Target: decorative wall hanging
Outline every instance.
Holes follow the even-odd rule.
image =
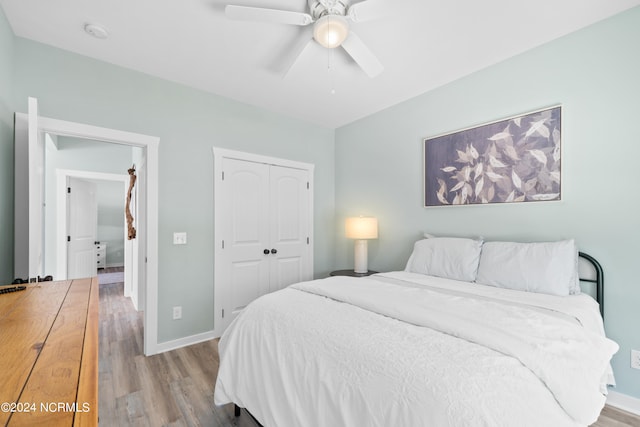
[[[126,199],[126,203],[125,212],[128,230],[127,233],[128,240],[136,239],[136,230],[134,226],[134,218],[132,214],[130,208],[133,188],[134,188],[137,177],[135,173],[135,164],[128,171],[130,177],[130,181]]]
[[[467,205],[561,200],[561,105],[431,138],[424,139],[424,206]]]

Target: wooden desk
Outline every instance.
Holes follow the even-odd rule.
[[[26,290],[4,294],[0,294],[0,406],[0,426],[96,426],[98,422],[98,279],[94,278],[28,284]]]

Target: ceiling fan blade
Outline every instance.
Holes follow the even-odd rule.
[[[389,0],[366,0],[353,4],[348,8],[347,15],[353,22],[361,22],[383,17],[388,15],[394,10],[393,3]]]
[[[231,5],[226,5],[225,12],[228,18],[239,20],[253,21],[304,26],[313,22],[313,18],[308,14],[299,12],[260,8]]]
[[[381,73],[384,69],[383,65],[379,61],[357,35],[350,31],[348,36],[342,44],[342,46],[345,50],[365,72],[370,77],[374,77]]]
[[[309,46],[313,44],[313,38],[309,37],[307,38],[302,38],[291,51],[291,53],[285,62],[284,70],[283,79],[287,77],[294,66],[303,55]]]

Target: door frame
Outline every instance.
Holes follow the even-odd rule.
[[[160,139],[157,137],[49,118],[38,116],[37,128],[39,132],[44,132],[56,135],[93,140],[99,143],[107,142],[142,148],[146,159],[146,198],[139,200],[140,204],[146,202],[146,243],[139,248],[139,258],[145,261],[144,265],[146,270],[141,275],[140,291],[144,296],[141,309],[144,310],[144,354],[148,356],[158,353],[158,201],[159,145]],[[16,121],[20,120],[28,124],[28,115],[23,113],[16,113]],[[44,168],[44,164],[29,164],[29,174],[40,168]]]
[[[309,200],[309,269],[313,277],[314,267],[314,195],[314,168],[313,164],[233,150],[217,147],[212,147],[214,159],[214,259],[213,265],[214,271],[214,328],[213,335],[218,338],[224,332],[222,315],[224,291],[217,284],[223,282],[222,272],[216,266],[216,260],[220,259],[223,250],[224,228],[221,221],[224,204],[221,192],[215,190],[221,188],[223,177],[223,162],[225,158],[304,170],[308,171],[310,195]]]
[[[129,175],[124,175],[81,170],[61,169],[56,169],[56,249],[57,253],[56,272],[59,278],[63,280],[67,278],[68,264],[67,265],[68,254],[67,249],[68,221],[67,190],[66,190],[68,178],[79,178],[91,181],[100,181],[121,182],[123,186],[123,196],[127,194],[129,182]],[[127,233],[126,222],[124,212],[124,203],[123,201],[124,246],[124,256],[125,272],[124,297],[130,297],[137,311],[138,309],[138,295],[134,293],[136,277],[132,277],[126,272],[132,270],[131,261],[131,253],[132,247],[131,242],[127,238]],[[141,217],[139,220],[139,227],[145,227],[146,218]]]

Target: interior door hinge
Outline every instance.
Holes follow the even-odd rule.
[[[310,187],[310,185],[308,181],[307,183],[307,189],[311,188]]]
[[[225,316],[225,311],[226,310],[222,309],[222,318],[226,317]]]
[[[70,242],[71,240],[70,236],[67,236],[67,242]]]
[[[67,191],[69,195],[71,192],[71,188],[69,187],[66,189],[69,191]]]
[[[310,242],[310,240],[308,236],[306,239],[307,244],[311,243]]]
[[[223,239],[222,241],[222,249],[226,248],[225,247],[225,244]]]
[[[223,170],[222,172],[222,178],[223,182],[225,178],[225,174]]]

